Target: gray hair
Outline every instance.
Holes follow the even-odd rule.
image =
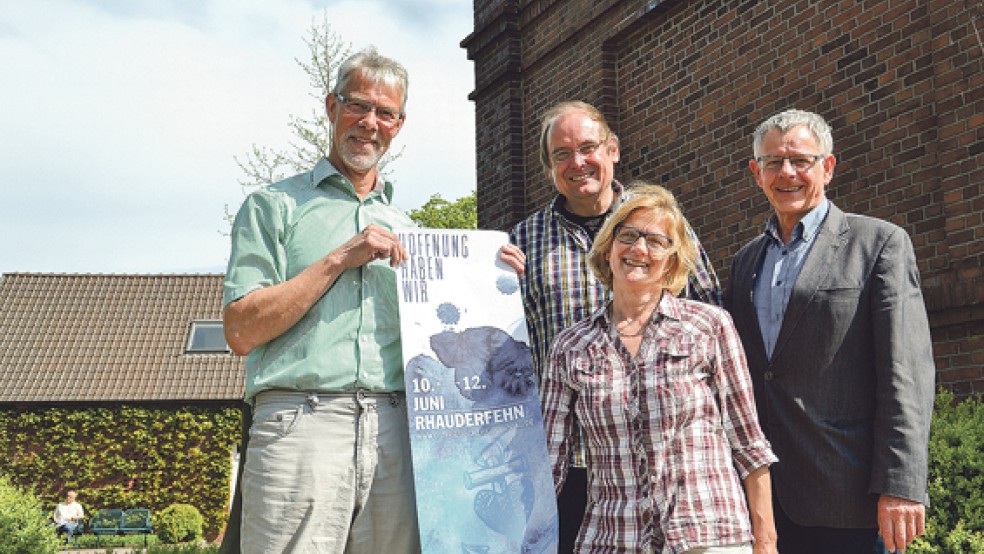
[[[762,142],[766,134],[773,130],[778,130],[783,134],[798,126],[806,126],[817,142],[822,154],[833,154],[833,142],[831,129],[823,117],[815,113],[794,109],[790,109],[771,116],[759,125],[754,134],[753,147],[754,157],[758,158],[761,154]]]
[[[393,59],[380,55],[374,46],[369,46],[345,60],[339,67],[333,93],[337,95],[344,93],[356,73],[377,84],[400,88],[402,100],[400,107],[401,111],[405,110],[408,84],[408,75],[404,66]]]

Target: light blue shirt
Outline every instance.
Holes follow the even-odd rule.
[[[771,358],[776,344],[793,286],[804,264],[818,232],[829,210],[829,201],[825,198],[821,203],[800,220],[793,228],[790,243],[783,244],[775,215],[768,222],[764,232],[768,238],[766,251],[761,267],[756,275],[753,291],[753,301],[767,354]]]

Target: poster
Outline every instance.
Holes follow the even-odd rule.
[[[397,231],[410,257],[397,273],[408,410],[422,549],[425,554],[478,554],[555,553],[557,532],[556,502],[539,401],[516,273],[499,259],[499,249],[509,241],[506,233],[491,231],[409,229]]]

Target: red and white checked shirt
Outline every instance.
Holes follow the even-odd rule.
[[[610,299],[611,293],[597,278],[586,262],[594,237],[589,231],[566,217],[561,207],[566,200],[559,193],[551,203],[517,224],[510,234],[510,242],[518,246],[526,255],[526,269],[520,280],[525,315],[534,365],[538,382],[544,374],[549,347],[558,333],[591,314]],[[721,287],[710,259],[693,230],[688,225],[688,233],[697,247],[698,255],[687,285],[682,293],[686,298],[723,306]],[[612,210],[625,201],[625,188],[615,179],[612,184],[616,197]],[[584,447],[578,447],[571,450],[574,467],[585,467]]]
[[[750,377],[739,337],[728,314],[721,308],[664,294],[644,335],[637,355],[633,359],[612,330],[608,305],[559,334],[551,347],[541,390],[544,406],[544,421],[557,491],[561,491],[568,469],[576,422],[581,425],[586,445],[589,480],[588,507],[578,540],[578,553],[649,552],[678,553],[697,547],[738,543],[753,540],[742,481],[751,471],[777,461],[758,423]]]

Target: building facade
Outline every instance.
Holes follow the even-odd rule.
[[[615,175],[624,183],[638,179],[665,185],[678,197],[725,282],[734,252],[760,231],[771,210],[748,170],[754,127],[771,114],[792,107],[821,113],[832,125],[838,165],[827,196],[845,210],[886,219],[905,227],[914,242],[932,327],[939,382],[960,395],[984,392],[984,115],[984,4],[976,0],[834,0],[829,2],[745,0],[475,0],[475,31],[461,42],[475,64],[476,145],[480,228],[507,229],[557,194],[537,159],[538,120],[547,108],[562,100],[581,99],[600,107],[620,139],[622,156]]]
[[[68,489],[77,489],[88,517],[97,509],[150,508],[155,516],[174,502],[194,504],[205,518],[205,536],[213,540],[226,523],[238,464],[246,360],[231,353],[223,337],[222,310],[223,274],[142,275],[10,273],[0,276],[0,473],[53,507]]]

